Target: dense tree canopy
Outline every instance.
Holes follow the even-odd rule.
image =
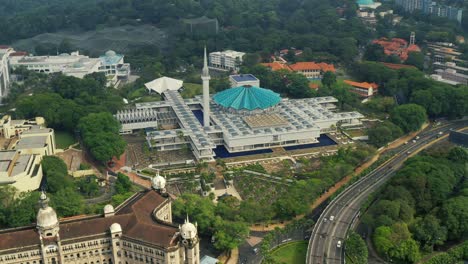
[[[405,263],[415,263],[420,257],[420,251],[431,252],[434,248],[442,245],[448,241],[458,241],[466,238],[468,227],[465,220],[468,216],[467,206],[468,184],[465,177],[466,157],[459,160],[453,156],[467,150],[457,147],[450,150],[439,150],[411,158],[406,162],[404,166],[381,192],[378,199],[370,208],[363,221],[371,225],[375,230],[373,238],[374,245],[381,256],[392,258],[396,258]]]
[[[352,262],[352,263],[361,264],[367,264],[368,262],[368,251],[367,246],[365,242],[358,234],[354,232],[350,232],[345,242],[346,251],[346,256],[353,261]]]
[[[120,124],[110,113],[106,112],[91,114],[85,117],[81,118],[78,127],[86,147],[88,147],[92,155],[98,160],[102,162],[108,161],[114,157],[119,157],[125,151],[126,143],[119,134]]]
[[[426,112],[424,108],[418,105],[414,104],[406,104],[397,107],[392,111],[391,116],[391,120],[405,132],[417,131],[427,119]]]
[[[249,228],[245,221],[241,218],[234,216],[234,212],[238,211],[238,201],[232,200],[236,198],[227,198],[228,200],[222,201],[216,206],[210,199],[201,197],[199,195],[189,194],[184,194],[174,201],[173,206],[173,213],[176,218],[183,219],[188,215],[192,222],[197,222],[200,232],[206,235],[211,235],[214,239],[214,246],[220,250],[230,250],[242,244],[249,234]],[[237,220],[234,220],[230,217],[233,217]]]

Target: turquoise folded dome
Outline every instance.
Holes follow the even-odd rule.
[[[374,1],[372,0],[359,0],[357,1],[358,5],[373,5],[374,3]]]
[[[278,104],[282,100],[279,94],[267,89],[262,88],[253,86],[241,86],[239,87],[234,87],[218,93],[213,96],[214,101],[218,104],[226,108],[231,108],[237,110],[254,110],[259,109],[261,110],[269,108]]]

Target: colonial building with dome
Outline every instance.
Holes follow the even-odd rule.
[[[135,109],[127,109],[114,116],[122,123],[123,127],[122,133],[130,133],[134,132],[132,128],[147,128],[146,139],[150,148],[160,151],[181,149],[188,145],[193,154],[198,161],[212,161],[216,156],[215,149],[220,147],[225,148],[228,153],[239,153],[266,150],[277,147],[301,146],[316,143],[321,135],[332,130],[337,126],[351,126],[360,125],[360,119],[364,116],[357,112],[338,112],[336,108],[337,99],[331,96],[299,99],[293,99],[283,98],[278,94],[268,89],[249,84],[229,88],[210,97],[209,88],[210,75],[208,69],[205,49],[204,65],[201,76],[203,84],[203,95],[188,99],[183,99],[179,92],[183,87],[182,81],[171,80],[159,81],[155,80],[147,84],[147,88],[160,94],[165,100],[156,102],[137,103]],[[147,113],[145,122],[134,114],[141,112]],[[251,79],[259,80],[249,74]],[[156,82],[158,86],[153,87]]]
[[[50,205],[46,193],[41,193],[39,203],[40,207],[38,211],[35,225],[11,229],[0,230],[0,264],[63,264],[67,263],[80,264],[127,264],[140,263],[163,264],[200,264],[199,242],[197,224],[190,223],[188,216],[183,225],[178,226],[172,223],[171,199],[165,190],[166,179],[158,175],[152,181],[152,189],[135,194],[122,204],[115,208],[111,205],[105,205],[103,215],[78,217],[60,220],[55,211]]]

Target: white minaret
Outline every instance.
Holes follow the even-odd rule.
[[[204,126],[209,128],[210,124],[210,119],[209,90],[209,82],[210,78],[208,66],[207,62],[207,58],[206,47],[204,49],[204,64],[203,66],[201,78],[203,83],[203,100],[204,120]]]
[[[415,32],[411,32],[410,39],[410,45],[415,45]]]

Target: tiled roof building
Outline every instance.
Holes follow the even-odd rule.
[[[269,63],[261,63],[263,65],[270,68],[274,71],[280,70],[284,70],[297,72],[303,74],[306,78],[318,79],[322,78],[323,74],[328,71],[335,72],[336,70],[333,64],[324,63],[322,62],[318,63],[314,62],[299,62],[289,65],[276,61]]]
[[[378,86],[376,83],[358,82],[353,81],[349,80],[344,80],[344,82],[352,87],[351,91],[361,96],[366,97],[370,97],[374,95],[377,91],[378,90]]]
[[[32,264],[61,263],[100,264],[128,264],[132,263],[173,264],[199,264],[199,243],[196,227],[187,220],[182,226],[176,226],[172,223],[171,200],[165,192],[164,178],[158,176],[153,179],[153,190],[149,190],[138,193],[119,206],[115,209],[110,205],[105,206],[103,215],[82,217],[59,221],[55,212],[48,204],[48,200],[45,194],[41,195],[40,203],[41,207],[38,212],[36,226],[25,227],[0,231],[0,263],[28,263]]]
[[[408,43],[406,40],[399,38],[394,38],[390,40],[386,38],[382,38],[375,40],[371,43],[376,44],[377,44],[383,47],[384,51],[384,52],[387,56],[394,55],[399,57],[402,61],[406,61],[408,58],[410,52],[420,52],[421,50],[417,45],[413,44],[408,45]]]

